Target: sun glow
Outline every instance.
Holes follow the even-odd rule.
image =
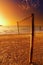
[[[0,25],[5,26],[9,23],[6,22],[8,22],[6,18],[4,16],[0,15]]]

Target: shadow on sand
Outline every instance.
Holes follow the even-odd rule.
[[[38,64],[35,62],[33,62],[28,65],[40,65],[42,64]]]

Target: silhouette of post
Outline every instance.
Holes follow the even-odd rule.
[[[39,26],[40,32],[41,30],[41,26]]]
[[[32,12],[32,39],[30,51],[30,64],[32,64],[33,53],[33,49],[34,41],[34,14]]]
[[[19,35],[19,22],[17,20],[17,25],[18,33]]]

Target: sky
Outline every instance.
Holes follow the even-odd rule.
[[[43,0],[40,0],[40,7],[39,7],[40,13],[43,13]],[[43,15],[43,14],[42,15]]]
[[[35,24],[43,26],[43,0],[32,0],[32,3],[31,0],[0,0],[0,25],[11,26],[17,25],[17,21],[18,22],[24,18],[30,16],[33,11],[35,15]],[[28,21],[24,21],[24,23],[20,23],[21,25],[26,24],[24,25],[29,24],[30,25],[31,24],[31,20],[26,20]],[[38,5],[35,4],[37,3]],[[36,1],[37,1],[38,2],[36,2]],[[35,3],[34,4],[34,2],[35,2]]]

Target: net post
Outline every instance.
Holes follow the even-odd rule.
[[[17,25],[18,33],[19,35],[19,22],[17,20]]]
[[[30,44],[30,56],[29,61],[30,65],[33,65],[32,59],[33,57],[33,51],[34,39],[34,13],[32,13],[32,40]]]

